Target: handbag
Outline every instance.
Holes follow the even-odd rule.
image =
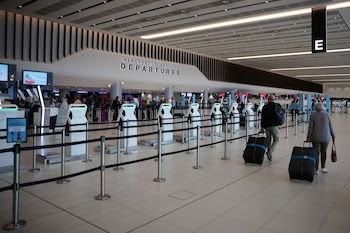
[[[335,144],[333,141],[331,155],[331,160],[332,162],[336,162],[337,161],[337,157]]]

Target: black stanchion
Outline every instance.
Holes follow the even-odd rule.
[[[101,188],[100,186],[101,191],[100,195],[96,196],[95,199],[98,200],[106,200],[110,198],[111,197],[110,195],[105,193],[105,136],[102,136],[101,139],[101,164],[100,168],[101,174]]]
[[[31,172],[40,171],[40,168],[37,168],[36,165],[36,149],[33,149],[33,157],[32,168],[27,171]],[[36,146],[37,140],[36,136],[37,132],[37,125],[34,125],[33,132],[33,148],[37,147]]]
[[[14,163],[13,184],[13,193],[12,208],[13,206],[12,213],[12,222],[3,226],[4,231],[5,230],[17,230],[21,228],[26,224],[26,220],[19,220],[19,200],[20,180],[20,144],[15,144],[14,147]]]

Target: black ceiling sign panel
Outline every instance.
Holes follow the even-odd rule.
[[[323,6],[322,7],[312,8],[312,53],[326,52],[327,50],[327,23],[326,21],[327,17],[326,8],[327,7]]]

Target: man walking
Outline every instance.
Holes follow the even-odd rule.
[[[274,102],[275,98],[275,96],[271,95],[268,98],[268,104],[264,106],[262,110],[261,127],[261,132],[266,132],[267,141],[268,141],[267,151],[266,153],[269,160],[270,161],[272,161],[272,156],[273,152],[275,149],[279,140],[279,130],[278,125],[282,125],[284,121],[284,111],[280,104]]]

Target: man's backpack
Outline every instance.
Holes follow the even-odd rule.
[[[282,125],[284,123],[285,117],[285,112],[281,105],[279,104],[275,104],[275,124],[278,125]]]

